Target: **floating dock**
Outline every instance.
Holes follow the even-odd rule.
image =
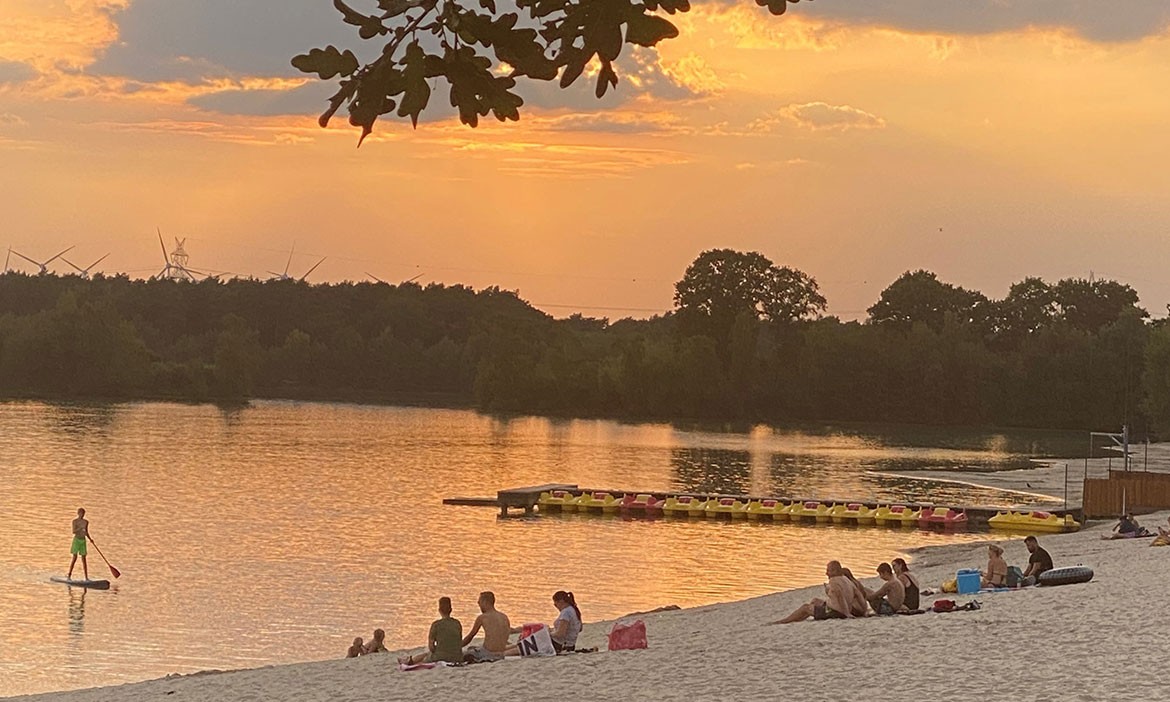
[[[877,510],[895,505],[912,512],[929,509],[940,514],[964,515],[963,526],[986,528],[990,518],[1007,509],[999,507],[975,506],[946,506],[929,503],[878,501],[871,499],[836,499],[740,495],[709,493],[648,491],[581,488],[575,484],[552,483],[541,485],[510,488],[498,491],[496,497],[456,497],[444,499],[443,504],[461,506],[492,507],[499,509],[501,518],[511,516],[510,510],[517,509],[530,516],[540,506],[542,494],[563,493],[575,498],[603,493],[607,500],[603,506],[591,503],[578,511],[594,511],[650,514],[644,507],[645,498],[652,498],[651,503],[665,503],[670,500],[698,501],[721,506],[708,510],[700,516],[717,518],[723,516],[774,519],[766,510],[753,513],[747,510],[752,504],[777,506],[814,505],[826,508],[811,507],[799,513],[785,514],[782,518],[794,521],[811,520],[823,523],[874,523],[872,516],[848,521],[852,513]],[[1081,508],[1069,509],[1050,509],[1045,512],[1059,516],[1071,515],[1076,520],[1083,521]],[[834,519],[830,513],[831,508],[846,506],[845,519]],[[637,509],[623,509],[620,503],[628,497],[641,499],[630,506]],[[545,504],[540,511],[555,512],[562,508],[554,504]],[[735,509],[721,510],[724,504],[730,507],[736,505]],[[950,526],[940,521],[937,526]],[[778,512],[775,519],[782,519]]]

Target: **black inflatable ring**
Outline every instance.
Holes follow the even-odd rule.
[[[1041,574],[1038,579],[1038,584],[1042,586],[1054,586],[1089,582],[1093,576],[1093,569],[1083,566],[1057,568],[1047,571]]]

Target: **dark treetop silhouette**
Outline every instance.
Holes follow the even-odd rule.
[[[392,114],[416,124],[431,97],[430,79],[442,77],[449,86],[449,100],[464,124],[476,127],[480,117],[491,114],[501,121],[518,119],[523,100],[514,90],[518,80],[558,81],[562,89],[574,83],[596,56],[600,66],[595,91],[598,99],[619,82],[615,62],[625,44],[650,47],[679,33],[674,24],[655,12],[680,13],[690,10],[689,0],[501,0],[502,10],[494,0],[417,0],[364,0],[369,15],[340,0],[333,0],[345,23],[355,26],[361,39],[385,41],[379,56],[364,65],[350,49],[315,48],[292,59],[293,67],[326,80],[339,79],[339,87],[319,121],[323,128],[340,107],[347,104],[350,124],[361,128],[363,140],[380,116]],[[754,0],[777,16],[799,0]]]

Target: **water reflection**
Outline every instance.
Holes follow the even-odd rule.
[[[84,632],[85,602],[88,590],[87,588],[80,588],[68,587],[69,603],[68,607],[69,633],[75,635],[79,635]]]
[[[748,493],[751,482],[751,463],[750,454],[746,451],[715,449],[676,449],[671,452],[671,463],[675,476],[675,483],[685,492],[733,494],[739,495]]]
[[[44,406],[49,427],[55,432],[68,436],[78,437],[101,436],[106,435],[119,416],[119,405],[54,404]]]

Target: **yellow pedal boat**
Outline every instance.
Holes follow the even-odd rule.
[[[830,506],[820,502],[811,500],[806,502],[795,503],[790,507],[788,512],[789,516],[792,521],[813,520],[822,523],[831,521]]]
[[[874,512],[874,520],[877,526],[916,526],[921,515],[921,509],[916,510],[904,505],[879,506]]]
[[[783,504],[781,501],[772,499],[750,501],[746,508],[746,516],[750,519],[767,519],[778,520],[787,518],[787,513],[788,505]]]
[[[1007,512],[999,512],[988,520],[989,527],[993,529],[1058,533],[1078,531],[1081,527],[1080,523],[1074,520],[1071,515],[1060,516],[1043,511],[1021,512],[1011,511]]]
[[[558,510],[566,512],[576,511],[577,507],[578,496],[570,492],[562,490],[555,490],[550,492],[542,492],[538,500],[538,508],[542,511],[551,511]]]
[[[591,493],[584,493],[578,500],[576,504],[578,511],[599,511],[609,513],[618,511],[621,504],[621,498],[617,497],[611,493],[599,491]]]
[[[874,524],[874,510],[863,504],[857,503],[835,504],[830,511],[830,515],[833,522],[837,524],[847,524],[851,523],[860,524]]]
[[[673,496],[667,498],[663,506],[663,510],[666,515],[687,517],[685,516],[706,517],[706,509],[708,501],[687,495],[675,497]]]
[[[720,517],[725,516],[733,518],[742,518],[747,516],[746,508],[746,504],[737,499],[729,497],[710,499],[706,508],[707,516],[712,517]]]

